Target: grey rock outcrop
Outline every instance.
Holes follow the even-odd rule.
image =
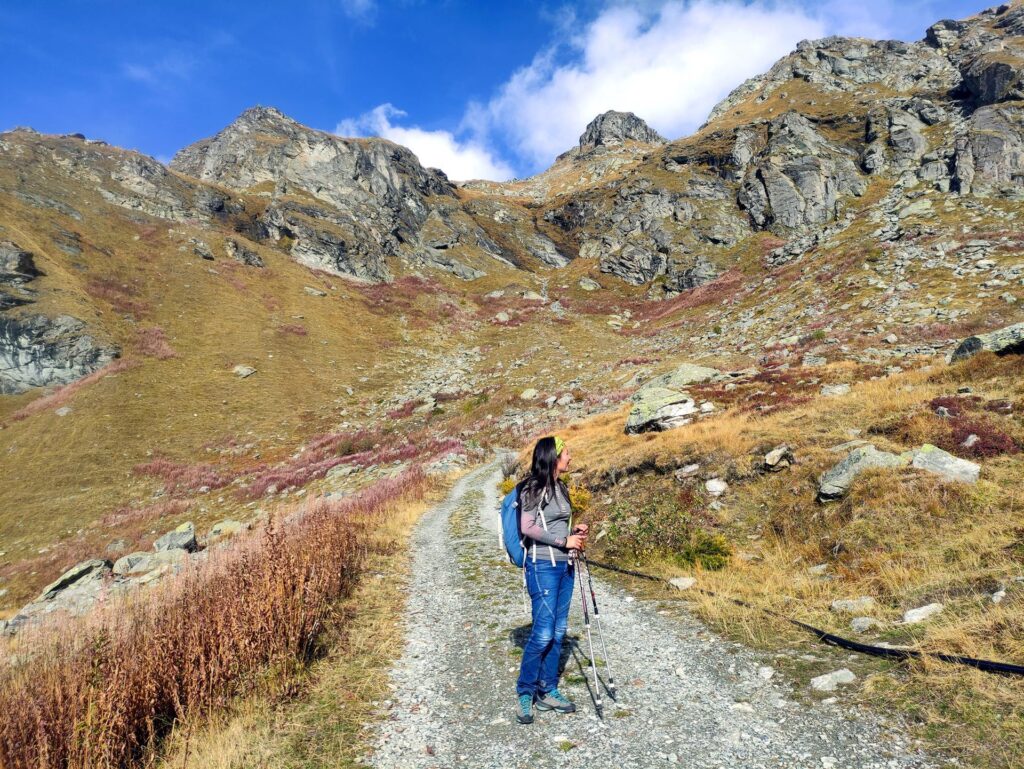
[[[0,394],[15,394],[37,387],[67,384],[101,368],[119,355],[118,348],[101,344],[85,332],[85,323],[75,318],[64,315],[51,318],[41,315],[29,315],[16,318],[0,317]]]
[[[999,355],[1024,353],[1024,323],[1019,323],[982,334],[967,337],[960,342],[950,355],[950,362],[955,362],[969,357],[983,350],[991,351]]]
[[[866,189],[866,181],[858,172],[848,152],[826,140],[803,114],[788,112],[769,123],[766,146],[754,158],[744,177],[738,196],[738,203],[749,214],[754,225],[760,229],[772,228],[791,229],[824,224],[835,219],[843,197],[862,195]]]
[[[646,122],[631,112],[612,111],[601,113],[589,123],[578,141],[581,150],[603,146],[616,146],[630,140],[650,144],[663,144],[667,140],[648,126]]]
[[[981,107],[973,113],[967,123],[966,131],[955,140],[954,189],[962,194],[995,195],[1018,198],[1024,197],[1024,109],[1018,102]]]
[[[1015,47],[1000,47],[1000,49],[981,53],[974,58],[963,72],[964,83],[980,105],[986,105],[1009,100],[1018,100],[1024,98],[1024,85],[1021,80],[1024,76],[1024,59],[1021,55],[1024,51]]]
[[[229,257],[242,264],[249,266],[261,268],[265,266],[262,258],[254,251],[241,244],[234,239],[229,238],[225,242],[225,249]]]
[[[258,191],[263,189],[276,200],[266,220],[278,237],[288,237],[292,254],[303,263],[340,274],[347,274],[372,280],[385,280],[389,274],[383,258],[401,254],[403,244],[416,243],[418,231],[428,218],[431,196],[452,197],[454,188],[440,171],[423,168],[412,151],[382,139],[347,139],[305,127],[272,108],[254,106],[218,134],[181,150],[171,162],[172,169],[237,190]]]

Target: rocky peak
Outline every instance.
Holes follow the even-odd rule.
[[[581,150],[604,146],[618,146],[629,140],[653,144],[664,144],[667,140],[647,125],[646,122],[631,112],[608,111],[599,115],[590,122],[578,141]]]

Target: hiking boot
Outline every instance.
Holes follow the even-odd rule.
[[[576,711],[575,705],[563,695],[556,688],[546,693],[536,701],[536,708],[539,710],[554,710],[563,713],[572,713]]]
[[[528,724],[532,723],[534,719],[533,712],[533,699],[532,695],[526,694],[518,695],[517,703],[516,716],[519,723],[524,724]]]

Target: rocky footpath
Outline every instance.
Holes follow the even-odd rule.
[[[498,542],[497,483],[501,476],[496,462],[463,476],[446,500],[423,517],[413,535],[413,565],[403,623],[406,644],[391,673],[393,695],[379,704],[383,719],[375,728],[374,750],[363,762],[373,767],[563,767],[684,765],[694,767],[753,766],[888,768],[936,765],[911,744],[897,723],[885,725],[846,700],[841,689],[856,678],[849,670],[826,673],[815,688],[832,694],[826,700],[793,688],[762,656],[717,638],[685,612],[664,610],[655,602],[638,599],[598,578],[595,585],[608,645],[608,660],[597,654],[602,685],[613,672],[619,693],[613,702],[603,689],[604,718],[595,715],[586,642],[576,599],[571,608],[560,689],[576,702],[577,714],[539,713],[532,725],[519,725],[514,718],[515,683],[522,646],[529,635],[529,615],[523,603],[520,573],[508,566]]]

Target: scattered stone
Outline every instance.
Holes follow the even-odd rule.
[[[770,451],[764,456],[762,468],[770,472],[778,472],[790,467],[795,458],[789,446],[785,444],[781,444]]]
[[[317,288],[308,286],[304,286],[305,293],[311,296],[319,297],[323,297],[327,296],[327,292]]]
[[[828,564],[819,564],[807,568],[807,573],[811,576],[822,576],[826,574],[828,569]]]
[[[253,375],[258,372],[256,369],[248,365],[238,364],[232,370],[234,374],[243,379]]]
[[[600,290],[601,286],[598,282],[588,277],[585,276],[580,278],[578,286],[583,290],[588,291]]]
[[[499,323],[506,323],[510,321],[511,317],[508,312],[500,311],[494,316],[494,320]]]
[[[833,601],[831,605],[831,611],[838,613],[847,613],[851,614],[867,612],[875,608],[876,603],[873,597],[869,596],[862,596],[855,599],[838,599]]]
[[[700,470],[700,464],[689,464],[675,471],[674,476],[677,481],[681,481],[693,476]]]
[[[999,604],[1005,599],[1006,595],[1006,588],[1002,586],[999,590],[992,594],[991,599],[994,604]]]
[[[191,553],[197,549],[197,545],[194,526],[192,522],[186,522],[157,539],[154,544],[154,550],[158,552],[181,548]]]
[[[844,668],[839,670],[813,678],[811,681],[812,688],[818,691],[823,691],[828,692],[835,691],[839,685],[847,685],[853,683],[856,679],[855,674],[848,669]]]
[[[822,396],[831,397],[846,395],[850,392],[850,384],[846,383],[839,383],[841,384],[829,385],[822,385],[820,391]]]
[[[904,624],[915,624],[924,622],[943,611],[944,605],[938,601],[930,604],[905,612],[903,618]]]
[[[696,579],[692,577],[676,577],[669,580],[669,584],[678,590],[684,591],[693,587],[696,583]]]
[[[520,393],[520,399],[528,401],[533,400],[537,398],[539,393],[535,388],[527,388]]]
[[[881,627],[881,623],[875,618],[867,616],[856,617],[851,620],[851,628],[858,633],[865,633],[875,628]]]
[[[705,487],[709,494],[715,497],[721,496],[723,494],[728,490],[728,484],[724,480],[717,478],[713,478],[705,481]]]

